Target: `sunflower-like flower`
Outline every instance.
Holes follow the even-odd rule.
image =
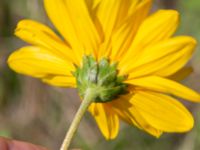
[[[158,138],[164,132],[184,132],[188,131],[193,127],[194,121],[191,113],[174,97],[177,97],[194,102],[200,102],[200,95],[196,92],[178,83],[176,79],[178,73],[185,74],[188,70],[184,67],[190,58],[196,45],[196,40],[188,36],[173,36],[179,23],[179,15],[177,11],[173,10],[160,10],[148,15],[152,4],[152,0],[44,0],[45,9],[49,17],[53,24],[62,36],[62,38],[57,35],[47,26],[38,22],[30,20],[24,20],[20,21],[16,29],[15,34],[23,40],[31,44],[33,46],[25,46],[11,54],[8,60],[9,66],[17,72],[23,74],[38,78],[47,83],[54,86],[77,88],[82,99],[86,97],[88,89],[92,89],[93,95],[93,100],[88,109],[95,119],[99,128],[106,139],[113,139],[117,136],[119,128],[119,121],[122,120],[143,130]]]

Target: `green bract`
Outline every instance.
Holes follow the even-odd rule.
[[[72,74],[76,77],[77,84],[77,87],[79,91],[81,97],[84,97],[86,93],[87,89],[92,89],[95,93],[95,97],[94,101],[97,102],[106,102],[110,101],[114,99],[119,95],[125,93],[127,85],[122,82],[125,80],[125,76],[117,76],[118,71],[117,70],[117,63],[110,64],[108,59],[104,58],[103,58],[97,63],[93,56],[84,56],[83,58],[82,67],[76,67],[76,71]]]

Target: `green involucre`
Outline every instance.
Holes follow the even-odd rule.
[[[77,87],[79,91],[81,97],[84,97],[86,93],[87,89],[93,89],[93,92],[94,90],[96,96],[95,97],[94,102],[106,102],[114,100],[116,97],[120,95],[125,93],[127,85],[122,82],[125,80],[125,76],[117,76],[118,73],[117,68],[117,63],[110,64],[108,59],[104,58],[103,58],[97,63],[93,56],[84,56],[83,58],[82,67],[76,67],[76,71],[72,74],[76,77]]]

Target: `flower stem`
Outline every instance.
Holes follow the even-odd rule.
[[[72,122],[70,127],[66,135],[62,145],[60,149],[61,150],[68,150],[69,147],[73,137],[79,125],[81,120],[83,117],[89,106],[92,102],[94,99],[96,95],[94,90],[89,88],[89,89],[86,90],[86,93],[82,102],[74,118],[73,122]]]

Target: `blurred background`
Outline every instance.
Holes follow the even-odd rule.
[[[10,70],[6,63],[6,59],[11,52],[26,44],[12,34],[18,21],[24,18],[33,19],[49,25],[51,25],[45,13],[42,0],[0,0],[0,136],[8,137],[33,143],[45,146],[52,150],[59,149],[66,132],[80,103],[76,90],[51,87],[40,82],[39,80],[17,74]],[[79,148],[86,150],[100,150],[104,149],[109,150],[165,150],[200,150],[200,105],[196,104],[186,103],[187,107],[191,110],[195,117],[195,121],[196,121],[194,129],[186,134],[164,134],[160,139],[156,139],[135,128],[122,123],[121,126],[121,130],[117,139],[109,142],[104,139],[90,114],[87,114],[82,121],[78,133],[73,141],[72,147]],[[156,0],[154,9],[163,8],[175,9],[179,11],[181,15],[181,25],[176,34],[192,35],[200,42],[200,0]],[[183,82],[187,85],[200,92],[200,47],[198,47],[190,64],[194,68],[194,72]]]

